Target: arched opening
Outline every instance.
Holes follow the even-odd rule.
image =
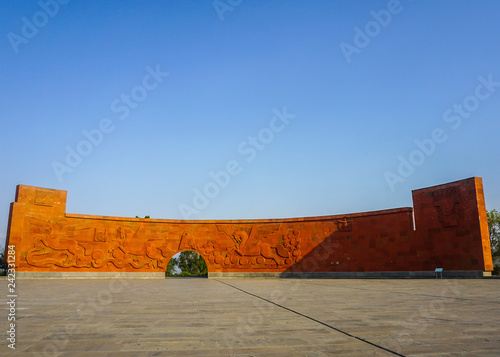
[[[198,253],[194,251],[187,250],[176,253],[170,260],[167,265],[165,276],[168,277],[193,277],[204,278],[208,277],[208,268],[205,259]]]

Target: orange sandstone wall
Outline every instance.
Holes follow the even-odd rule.
[[[196,221],[145,219],[93,216],[66,213],[66,192],[21,185],[17,186],[16,199],[11,205],[7,245],[15,245],[17,272],[126,272],[163,273],[170,258],[179,251],[192,250],[201,254],[207,262],[209,273],[238,272],[378,272],[405,271],[432,271],[437,267],[452,270],[491,271],[492,265],[481,178],[471,178],[447,184],[413,191],[416,231],[413,225],[413,208],[403,208],[355,214],[288,219]]]

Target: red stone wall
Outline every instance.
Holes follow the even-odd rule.
[[[164,272],[171,257],[179,251],[190,250],[199,252],[207,262],[209,272],[333,272],[432,271],[438,266],[448,270],[492,271],[491,255],[481,178],[470,179],[413,191],[416,231],[413,226],[413,208],[404,208],[355,214],[289,219],[218,221],[188,221],[91,216],[65,213],[66,192],[21,185],[17,187],[16,202],[12,203],[7,245],[16,245],[16,271],[38,272]]]
[[[425,255],[425,266],[439,265],[444,267],[448,270],[484,270],[489,271],[493,270],[482,182],[482,178],[473,178],[465,180],[413,191],[413,198],[415,209],[415,220],[420,244],[413,248],[421,250]]]

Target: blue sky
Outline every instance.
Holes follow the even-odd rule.
[[[339,214],[411,206],[411,190],[475,176],[483,177],[487,209],[500,209],[498,132],[500,128],[500,43],[499,1],[234,1],[85,1],[27,0],[2,2],[0,54],[0,108],[2,127],[0,134],[0,232],[6,232],[9,206],[18,184],[68,190],[67,212],[115,216],[204,219],[270,218]]]

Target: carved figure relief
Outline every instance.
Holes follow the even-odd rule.
[[[36,237],[33,248],[27,252],[26,261],[29,265],[46,268],[54,266],[63,267],[90,267],[90,252],[82,245],[74,239],[74,235],[70,231],[65,232],[61,223],[56,221],[47,221],[34,217],[25,217],[29,225],[34,226],[33,232],[35,233]]]
[[[131,228],[127,227],[119,227],[117,230],[117,235],[118,241],[122,242],[122,243],[133,235],[133,231]]]
[[[458,187],[450,187],[444,189],[433,192],[434,203],[440,223],[445,227],[450,227],[457,226],[459,218],[458,213],[458,206],[460,203],[460,197]]]
[[[103,231],[103,229],[95,228],[94,231],[94,239],[92,239],[96,242],[107,242],[106,232],[105,228]]]
[[[337,221],[338,231],[341,232],[348,232],[352,231],[353,221],[353,219],[349,219],[346,217],[343,218]]]
[[[87,226],[75,227],[56,221],[48,221],[29,215],[26,219],[27,229],[30,233],[36,235],[32,249],[28,250],[26,257],[26,263],[31,266],[41,268],[59,267],[64,268],[101,268],[107,266],[113,266],[117,268],[123,268],[127,266],[137,269],[146,268],[165,269],[172,251],[164,244],[157,244],[150,240],[138,245],[128,243],[137,233],[129,227],[118,227],[113,233],[103,228],[95,228],[91,230]],[[87,242],[84,237],[88,237]]]
[[[219,249],[208,252],[208,248],[215,245],[213,241],[205,248],[209,254],[209,261],[214,264],[227,268],[241,267],[242,268],[274,268],[290,266],[301,256],[300,247],[299,231],[294,231],[286,234],[280,233],[281,223],[276,224],[267,224],[255,226],[251,228],[233,226],[231,225],[217,225],[217,229],[222,232],[231,239],[225,250]],[[279,244],[271,244],[270,241],[279,241]]]
[[[194,244],[190,235],[188,232],[183,232],[181,235],[181,237],[179,243],[178,250],[196,250],[196,245]]]
[[[139,235],[140,227],[135,232],[129,227],[118,227],[116,237],[113,241],[114,243],[109,246],[106,252],[102,251],[95,251],[93,266],[97,268],[105,266],[107,264],[111,264],[118,268],[122,268],[128,265],[129,266],[136,269],[147,268],[162,269],[166,268],[167,259],[171,254],[171,250],[166,247],[166,244],[158,244],[155,240],[151,240],[138,244],[134,244],[134,240]]]

